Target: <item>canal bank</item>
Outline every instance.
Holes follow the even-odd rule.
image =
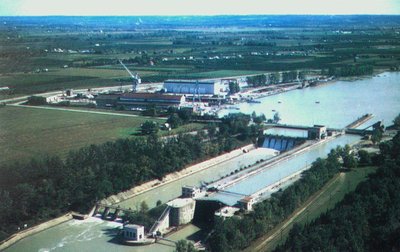
[[[14,244],[22,239],[43,231],[50,228],[58,225],[65,222],[72,220],[72,212],[70,212],[66,214],[54,219],[45,222],[32,227],[28,228],[17,233],[12,235],[12,236],[5,240],[0,243],[0,251],[2,251]]]
[[[239,169],[254,163],[262,159],[267,159],[276,155],[274,150],[262,148],[256,149],[254,145],[250,144],[222,155],[191,166],[179,172],[168,175],[161,184],[159,180],[150,181],[148,184],[131,189],[136,195],[127,195],[126,191],[123,197],[117,199],[113,195],[111,202],[115,205],[120,205],[127,208],[138,209],[139,204],[144,200],[151,208],[156,206],[158,200],[165,202],[177,197],[181,194],[181,186],[188,184],[194,184],[199,185],[209,178],[215,180],[234,171],[235,169]],[[9,247],[12,252],[13,250],[12,244],[22,239],[21,244],[42,235],[42,231],[53,234],[57,234],[57,232],[52,233],[52,230],[64,229],[71,229],[73,233],[77,233],[81,232],[86,237],[94,238],[87,233],[92,232],[98,235],[99,240],[106,238],[99,234],[99,229],[107,233],[111,232],[116,235],[115,231],[105,227],[111,226],[115,229],[122,227],[122,224],[117,222],[104,221],[98,218],[92,217],[84,221],[76,220],[71,220],[71,218],[64,223],[56,220],[50,220],[54,225],[42,226],[37,229],[33,227],[32,231],[22,236],[18,235],[19,239],[10,240],[4,248]],[[54,243],[50,250],[59,249],[69,244],[69,239],[75,240],[75,238],[83,242],[82,235],[76,237],[72,235],[67,239],[63,239],[58,245]],[[82,231],[81,225],[88,227]],[[30,251],[28,246],[26,246],[26,251]],[[48,251],[49,247],[41,249]],[[109,241],[114,243],[114,239]],[[119,201],[119,199],[123,199],[127,199]],[[14,251],[20,251],[19,249]]]
[[[167,175],[161,180],[155,179],[135,187],[134,187],[127,191],[122,192],[116,195],[109,196],[109,197],[101,201],[102,204],[110,205],[114,205],[149,191],[154,190],[167,184],[183,178],[212,167],[233,159],[252,151],[255,150],[255,145],[251,144],[240,148],[214,158],[212,158],[194,165],[192,165],[180,171],[175,172]]]
[[[360,136],[352,135],[342,135],[327,141],[322,141],[310,146],[291,155],[258,170],[253,174],[251,174],[244,179],[240,179],[224,187],[223,192],[218,192],[207,197],[207,200],[216,200],[228,205],[233,206],[246,195],[252,195],[263,191],[263,198],[267,197],[273,192],[270,190],[267,195],[264,189],[279,183],[309,166],[318,158],[324,158],[334,148],[338,146],[343,146],[347,144],[351,145],[357,143],[361,138]]]

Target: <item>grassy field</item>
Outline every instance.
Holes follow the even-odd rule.
[[[367,178],[368,174],[375,172],[377,168],[375,167],[364,167],[351,170],[350,172],[342,173],[329,182],[327,184],[321,191],[316,193],[311,198],[312,203],[308,206],[287,225],[284,228],[286,221],[273,230],[265,236],[254,242],[252,246],[246,249],[246,251],[271,251],[280,244],[284,243],[294,223],[298,223],[303,224],[308,223],[317,218],[323,213],[333,208],[338,202],[342,200],[347,193],[355,190],[356,186]],[[262,242],[274,233],[279,235],[274,236],[268,243],[262,245]],[[309,201],[299,208],[300,209],[307,205],[311,201]]]
[[[19,161],[46,154],[55,154],[64,155],[70,150],[76,149],[91,144],[97,144],[120,138],[131,137],[133,133],[137,132],[139,125],[149,119],[144,117],[130,117],[107,115],[96,114],[46,110],[42,109],[26,108],[6,106],[0,108],[0,164],[12,161]],[[164,120],[156,119],[154,121],[162,122]]]

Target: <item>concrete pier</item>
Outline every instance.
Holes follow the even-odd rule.
[[[106,207],[102,215],[102,219],[106,219],[110,211],[110,207]]]
[[[118,218],[120,213],[121,213],[122,209],[118,208],[117,208],[114,213],[112,219],[113,221],[117,219]]]
[[[347,129],[352,129],[356,128],[361,125],[363,124],[372,118],[374,116],[371,114],[366,114],[362,116],[353,122],[349,124],[344,128]]]
[[[96,204],[93,211],[92,216],[98,215],[97,214],[99,210],[100,206],[101,205]]]

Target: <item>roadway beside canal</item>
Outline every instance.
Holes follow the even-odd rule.
[[[348,172],[343,172],[337,175],[329,181],[327,183],[321,190],[315,193],[291,215],[284,221],[264,236],[258,239],[244,251],[246,252],[261,251],[272,251],[277,246],[285,242],[293,225],[297,223],[304,224],[311,222],[322,214],[331,209],[339,202],[342,200],[347,193],[354,191],[358,184],[367,179],[368,175],[376,171],[377,167],[363,167],[354,169]]]

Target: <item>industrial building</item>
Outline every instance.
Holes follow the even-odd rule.
[[[145,107],[148,105],[154,105],[158,107],[171,107],[169,106],[180,107],[185,101],[185,95],[171,95],[156,93],[129,93],[127,94],[122,94],[119,98],[117,105],[121,105],[133,107]]]
[[[186,99],[184,95],[174,95],[155,93],[126,93],[124,94],[103,94],[96,97],[96,103],[98,107],[109,107],[124,106],[128,108],[141,108],[146,107],[149,105],[154,105],[157,107],[179,107],[184,104]]]
[[[314,125],[313,127],[309,128],[308,133],[308,138],[311,139],[319,139],[317,140],[324,139],[327,135],[327,127],[322,125]]]
[[[167,93],[199,95],[226,95],[227,91],[224,85],[219,81],[210,80],[210,81],[187,80],[168,80],[164,82],[164,88]]]
[[[328,135],[328,131],[326,126],[322,125],[314,125],[311,127],[306,126],[286,125],[278,124],[280,125],[274,125],[273,128],[268,129],[264,131],[264,134],[271,135],[277,135],[286,137],[303,138],[311,140],[319,139],[317,140],[325,139]]]
[[[120,95],[118,94],[100,94],[95,98],[96,104],[99,107],[116,107],[118,99],[119,99]]]
[[[251,196],[247,196],[242,199],[238,201],[238,206],[239,204],[240,208],[248,211],[252,211],[253,207],[253,206],[255,203],[255,202],[254,198],[250,197]]]

